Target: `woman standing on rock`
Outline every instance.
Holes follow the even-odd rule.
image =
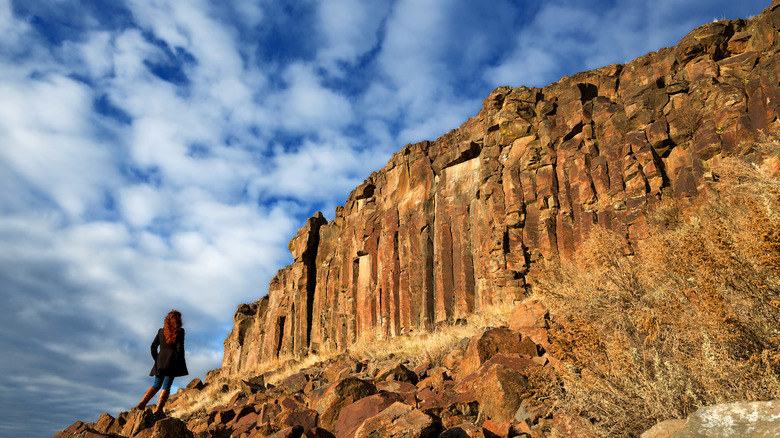
[[[165,318],[164,327],[159,330],[151,346],[151,354],[154,359],[155,363],[149,375],[155,377],[153,385],[148,389],[143,398],[136,407],[143,410],[149,401],[161,388],[155,415],[164,415],[163,408],[168,398],[171,386],[175,377],[187,375],[188,373],[185,359],[184,344],[185,331],[182,327],[181,312],[172,309]]]

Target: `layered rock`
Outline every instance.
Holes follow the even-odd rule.
[[[497,88],[484,102],[482,111],[461,126],[436,140],[407,145],[354,191],[329,223],[319,214],[309,220],[289,245],[295,261],[280,271],[271,282],[267,296],[252,304],[239,306],[231,333],[226,340],[222,371],[227,374],[249,370],[260,361],[284,355],[301,355],[324,348],[344,349],[364,335],[386,337],[414,331],[432,324],[451,322],[490,305],[519,301],[526,291],[524,278],[535,260],[571,256],[596,226],[624,235],[626,251],[634,251],[647,233],[647,212],[668,197],[683,205],[706,193],[711,163],[736,155],[778,170],[777,148],[761,147],[778,141],[780,104],[778,33],[780,26],[780,3],[776,2],[753,20],[718,21],[701,26],[682,39],[678,46],[650,53],[624,65],[612,65],[567,77],[544,88]]]

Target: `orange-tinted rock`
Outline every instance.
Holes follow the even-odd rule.
[[[473,372],[497,353],[520,353],[524,350],[521,344],[519,334],[507,328],[499,328],[486,331],[479,335],[474,336],[469,343],[463,358],[458,374],[461,378]]]
[[[516,331],[521,327],[539,327],[544,328],[548,327],[549,312],[544,304],[538,301],[523,301],[512,310],[509,320],[509,329]]]
[[[89,427],[86,423],[79,421],[54,435],[53,438],[98,438],[109,437],[110,435],[97,432]]]
[[[285,429],[289,427],[298,426],[302,427],[302,430],[309,430],[317,426],[318,420],[318,414],[315,410],[304,407],[295,407],[297,408],[283,410],[274,418],[273,423],[278,429]]]
[[[576,415],[568,414],[557,414],[553,416],[553,423],[556,430],[563,436],[574,436],[586,438],[594,438],[597,436],[593,431],[591,424],[585,419]]]
[[[489,435],[486,435],[482,428],[473,423],[468,422],[446,429],[440,436],[440,438],[485,438]]]
[[[337,438],[334,434],[320,427],[315,427],[305,431],[304,436],[307,438]]]
[[[404,402],[403,398],[399,394],[386,392],[382,392],[363,398],[342,408],[336,421],[334,430],[337,436],[344,438],[352,438],[358,428],[366,419],[374,416],[391,405],[396,402]]]
[[[367,438],[379,436],[387,438],[429,438],[437,437],[441,431],[441,425],[432,417],[403,403],[396,402],[378,414],[364,421],[355,433],[355,438]]]
[[[492,420],[486,420],[482,426],[485,431],[488,432],[488,436],[499,438],[509,438],[512,429],[511,427],[511,423],[503,422],[499,422]]]
[[[418,382],[418,376],[412,371],[407,368],[402,362],[397,362],[386,368],[379,370],[375,378],[376,381],[381,381],[392,380],[410,383],[414,385]]]
[[[378,382],[376,385],[377,390],[381,392],[384,391],[398,394],[402,397],[401,401],[415,408],[417,402],[416,397],[417,387],[407,382],[391,381],[385,381],[383,382]]]
[[[133,435],[133,437],[142,438],[193,438],[194,436],[192,432],[187,428],[184,422],[176,418],[170,417],[166,417],[155,422],[152,426]]]
[[[460,392],[467,392],[476,394],[483,412],[488,418],[500,422],[511,422],[523,400],[529,397],[530,384],[523,374],[516,370],[499,363],[492,363],[482,367],[457,384],[454,389]]]
[[[319,416],[320,426],[328,430],[333,431],[340,412],[342,408],[351,404],[358,400],[376,393],[376,388],[373,383],[353,377],[349,377],[333,383],[327,386],[314,391],[311,399],[310,406],[318,412]]]

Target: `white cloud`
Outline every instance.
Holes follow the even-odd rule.
[[[327,131],[342,128],[353,121],[354,115],[351,103],[345,97],[322,85],[321,79],[316,73],[311,65],[298,63],[288,66],[283,74],[286,85],[285,89],[271,99],[272,104],[279,109],[278,118],[278,124],[286,129],[299,133],[309,133],[321,131]]]
[[[88,206],[100,202],[108,189],[116,184],[116,177],[112,175],[113,163],[111,148],[93,139],[92,110],[91,105],[92,99],[91,90],[84,85],[62,75],[53,73],[36,80],[0,82],[0,95],[5,96],[0,102],[0,143],[14,146],[0,148],[0,157],[14,168],[16,172],[39,190],[49,196],[74,218],[80,216]]]
[[[167,215],[166,208],[167,204],[165,199],[162,194],[155,188],[144,184],[139,185],[124,187],[119,190],[119,206],[124,218],[126,222],[135,227],[144,227],[148,225],[156,218],[162,215]]]
[[[318,21],[319,29],[325,39],[318,53],[318,59],[329,72],[340,76],[337,63],[341,62],[352,63],[356,62],[358,58],[374,48],[379,42],[378,37],[381,24],[389,12],[391,3],[380,0],[326,0],[318,2]]]

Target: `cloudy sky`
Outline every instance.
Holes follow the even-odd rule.
[[[47,437],[77,420],[94,421],[103,411],[114,415],[135,405],[151,382],[149,346],[167,311],[174,307],[184,314],[190,375],[176,382],[182,385],[220,365],[223,340],[231,328],[236,305],[263,297],[275,271],[291,261],[286,244],[305,220],[319,209],[329,220],[350,191],[406,143],[436,138],[477,113],[483,100],[496,86],[543,86],[576,72],[633,58],[675,43],[692,28],[715,19],[749,17],[771,4],[769,0],[626,0],[490,0],[0,0],[0,431],[0,436]]]

